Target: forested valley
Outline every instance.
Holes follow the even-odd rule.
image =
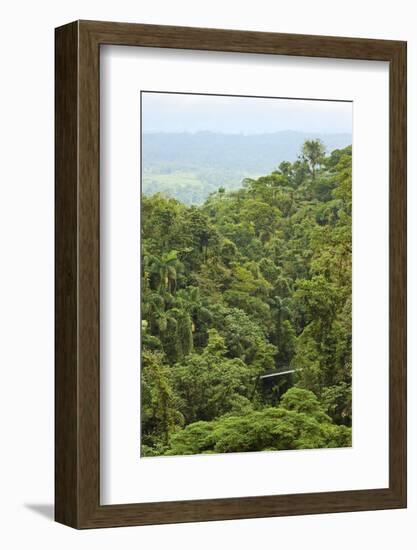
[[[294,449],[346,447],[351,445],[351,192],[352,166],[351,147],[334,150],[327,156],[320,140],[307,140],[295,162],[281,162],[274,172],[256,179],[245,179],[239,189],[230,191],[221,186],[200,205],[189,205],[161,194],[141,195],[141,252],[142,256],[141,305],[141,456],[175,455]]]
[[[166,132],[142,133],[142,190],[147,196],[159,192],[176,199],[187,205],[200,204],[206,200],[210,193],[223,186],[227,191],[239,188],[244,177],[256,178],[270,172],[284,160],[293,162],[297,157],[304,141],[312,139],[313,134],[296,131],[285,131],[263,134],[226,134],[207,131],[194,132],[172,133]],[[345,147],[351,143],[351,133],[320,133],[320,140],[328,151]]]

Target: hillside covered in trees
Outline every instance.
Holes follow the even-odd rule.
[[[159,193],[142,197],[142,263],[141,456],[149,456],[338,447],[351,446],[351,147],[333,150],[327,157],[318,139],[305,142],[296,162],[282,162],[277,170],[256,179],[246,179],[238,190],[228,191],[221,187],[202,204],[189,206]]]
[[[142,158],[143,162],[142,185],[143,191],[147,196],[159,192],[176,199],[187,205],[202,204],[210,194],[222,186],[228,191],[238,189],[241,185],[242,179],[246,177],[256,177],[270,172],[282,161],[295,161],[304,142],[311,139],[314,134],[289,130],[270,133],[247,134],[226,134],[207,131],[176,133],[164,132],[142,133]],[[351,143],[351,133],[322,133],[319,137],[328,151],[345,147]]]

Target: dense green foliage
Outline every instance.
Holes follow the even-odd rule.
[[[226,134],[210,132],[185,133],[144,133],[142,143],[143,168],[142,177],[143,192],[148,196],[160,192],[178,200],[185,204],[202,204],[210,194],[222,186],[227,190],[234,190],[240,188],[243,177],[255,177],[268,173],[283,160],[295,161],[304,141],[312,138],[310,134],[293,131],[283,131],[267,134]],[[345,147],[351,143],[351,134],[322,134],[321,139],[328,150]]]
[[[264,177],[245,180],[242,187],[234,191],[218,188],[201,206],[190,206],[160,194],[142,197],[142,284],[141,451],[143,456],[333,447],[351,444],[351,146],[326,156],[322,143],[312,140],[305,142],[296,162],[282,162],[277,170]],[[260,376],[277,370],[294,372],[266,378]]]

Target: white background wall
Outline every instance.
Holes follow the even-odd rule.
[[[0,544],[7,549],[31,547],[63,550],[77,548],[141,548],[224,548],[228,546],[247,549],[287,545],[292,548],[345,549],[372,547],[381,550],[396,547],[406,550],[417,548],[417,379],[415,371],[417,359],[417,295],[415,282],[417,278],[417,193],[416,184],[417,11],[413,0],[340,2],[325,0],[256,1],[232,0],[189,1],[183,0],[154,0],[142,3],[124,0],[16,1],[1,6],[0,123],[0,364],[3,377],[0,384]],[[77,532],[52,522],[53,477],[53,155],[54,27],[79,18],[151,23],[409,40],[409,51],[409,358],[409,510],[237,521]]]

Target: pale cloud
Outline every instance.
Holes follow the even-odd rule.
[[[267,133],[287,130],[322,133],[352,133],[352,102],[322,101],[302,99],[262,98],[166,93],[142,92],[142,127],[145,132],[190,132],[207,131],[229,133]]]

